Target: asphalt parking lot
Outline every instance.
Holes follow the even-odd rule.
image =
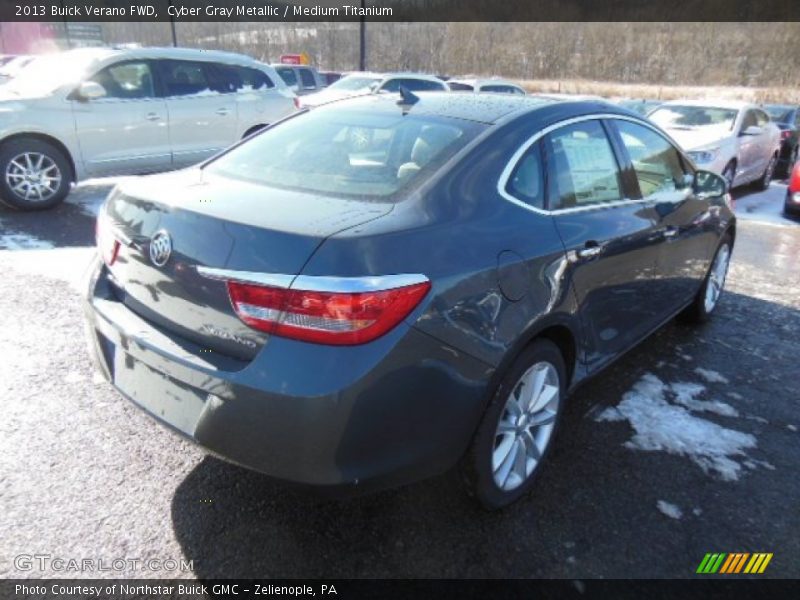
[[[699,330],[675,322],[648,340],[572,396],[550,462],[542,472],[535,493],[503,512],[486,513],[463,495],[455,472],[395,491],[337,502],[310,496],[211,457],[154,423],[94,374],[84,346],[78,282],[92,249],[95,210],[110,188],[106,181],[84,183],[58,209],[37,215],[0,210],[0,446],[0,577],[82,576],[191,577],[691,577],[706,552],[774,552],[765,576],[800,578],[800,478],[800,419],[797,402],[800,343],[800,223],[780,215],[786,185],[776,181],[767,192],[740,191],[736,195],[740,225],[727,291],[712,322]],[[23,554],[82,559],[190,559],[195,570],[169,573],[128,569],[109,573],[82,573],[18,569],[14,557]]]

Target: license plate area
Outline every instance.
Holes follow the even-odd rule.
[[[113,383],[119,390],[133,401],[156,417],[187,435],[194,437],[198,422],[205,406],[205,395],[182,383],[155,370],[118,348],[113,360]]]

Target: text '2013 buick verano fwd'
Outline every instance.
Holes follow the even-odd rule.
[[[660,129],[631,112],[599,102],[553,102],[499,95],[412,94],[404,91],[337,102],[284,120],[194,169],[128,181],[112,191],[98,218],[99,257],[89,276],[86,309],[93,353],[104,375],[135,404],[219,456],[284,480],[336,490],[371,489],[423,478],[460,464],[471,492],[488,508],[506,505],[528,491],[551,444],[568,392],[680,312],[703,321],[714,310],[723,286],[736,231],[724,179],[696,167]]]

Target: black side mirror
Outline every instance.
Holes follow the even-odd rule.
[[[695,175],[693,183],[693,189],[695,196],[701,199],[723,197],[728,191],[728,185],[726,180],[721,176],[710,171],[698,170]]]

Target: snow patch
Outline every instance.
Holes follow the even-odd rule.
[[[668,386],[675,395],[674,401],[679,404],[691,410],[711,412],[723,416],[734,417],[738,416],[738,411],[730,405],[720,401],[706,401],[697,399],[698,395],[705,391],[705,387],[701,385],[693,383],[675,383]]]
[[[733,399],[738,400],[743,400],[743,396],[740,394],[736,392],[727,392],[727,396]]]
[[[633,437],[624,444],[627,448],[644,451],[665,451],[671,454],[688,457],[706,473],[717,476],[726,481],[737,481],[742,469],[741,461],[749,458],[745,451],[757,447],[756,438],[752,435],[723,427],[705,419],[693,415],[688,407],[681,406],[675,391],[653,374],[647,373],[626,393],[618,406],[607,408],[594,418],[598,421],[628,421],[635,430]],[[687,396],[687,388],[677,388],[684,393],[683,399],[699,402],[703,407],[707,404],[695,399],[694,395]],[[676,404],[669,402],[669,396]]]
[[[682,518],[683,514],[679,507],[675,505],[662,500],[658,500],[657,505],[658,510],[663,514],[673,519],[679,520]]]
[[[707,382],[712,383],[719,383],[728,384],[729,380],[724,376],[717,372],[712,370],[704,369],[699,367],[694,370],[694,372],[704,378]]]
[[[791,424],[788,424],[786,428],[793,432],[797,432],[798,430],[799,429],[795,426]]]
[[[702,515],[702,509],[698,508],[694,508],[692,512],[695,516],[699,516]]]

